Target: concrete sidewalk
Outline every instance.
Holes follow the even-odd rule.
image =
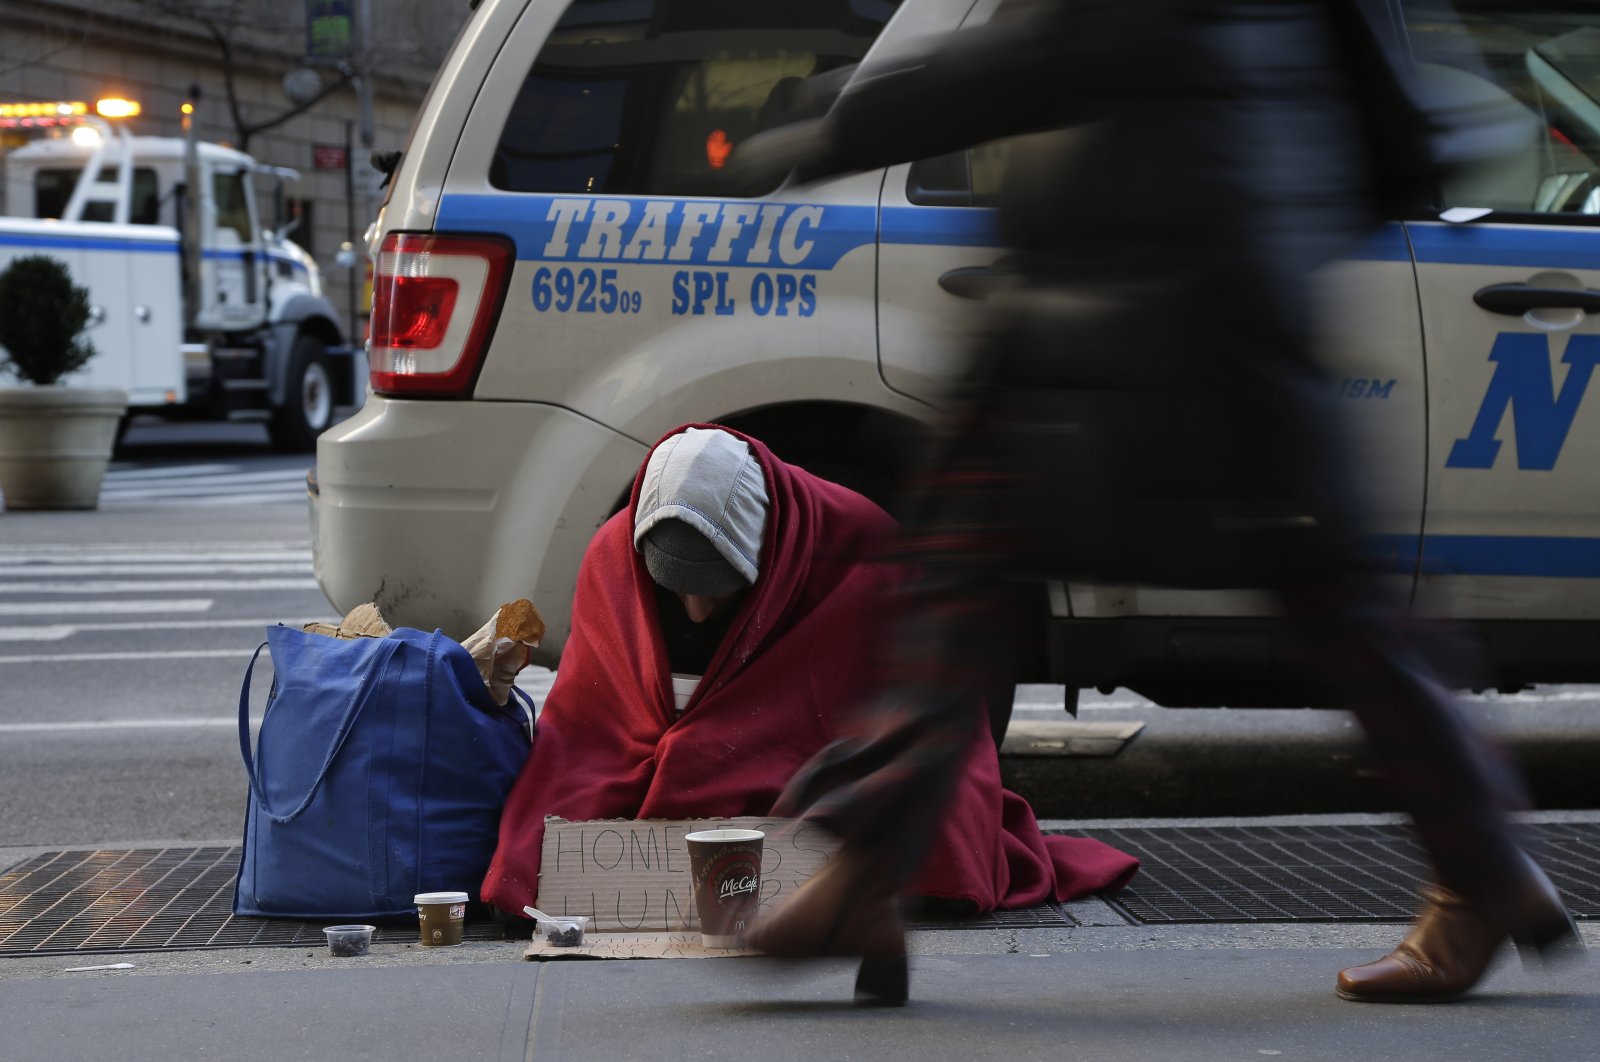
[[[1071,905],[1080,927],[920,931],[912,933],[912,1003],[901,1010],[862,1009],[851,1004],[854,964],[840,959],[795,965],[754,958],[524,962],[525,941],[471,942],[454,949],[426,949],[414,944],[375,945],[367,958],[335,959],[323,948],[300,947],[0,958],[0,1062],[79,1059],[400,1060],[864,1059],[939,1062],[976,1059],[1219,1060],[1227,1058],[1582,1061],[1600,1058],[1600,963],[1581,963],[1537,975],[1506,953],[1469,1000],[1450,1006],[1380,1006],[1343,1003],[1332,994],[1337,969],[1382,955],[1401,937],[1404,926],[1371,924],[1135,925],[1096,899]],[[1600,947],[1600,923],[1582,927],[1590,948]],[[127,962],[132,969],[72,971]]]
[[[939,950],[914,956],[912,1004],[897,1010],[859,1009],[850,1002],[853,966],[834,960],[796,966],[760,959],[623,961],[529,963],[503,958],[501,946],[483,946],[478,961],[389,965],[384,962],[308,960],[302,969],[265,969],[237,977],[198,972],[145,976],[114,973],[67,974],[0,986],[0,1057],[9,1062],[90,1058],[291,1060],[380,1059],[594,1060],[719,1059],[739,1060],[890,1059],[1235,1059],[1279,1056],[1292,1059],[1593,1060],[1600,1052],[1600,1000],[1592,964],[1534,979],[1514,963],[1501,963],[1470,1000],[1453,1006],[1365,1006],[1339,1002],[1331,992],[1334,970],[1374,956],[1374,949],[1292,944],[1276,947],[1188,946],[1168,935],[1130,947],[1098,931],[1077,930],[1078,946],[1063,950],[1058,935],[1039,930],[1013,934],[1003,954]]]

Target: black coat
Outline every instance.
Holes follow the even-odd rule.
[[[1398,202],[1422,203],[1445,166],[1507,141],[1507,130],[1455,128],[1418,104],[1402,39],[1385,0],[1045,0],[949,38],[924,55],[863,69],[826,115],[826,150],[801,171],[811,175],[923,158],[1014,134],[1068,130],[1008,173],[1001,213],[1020,285],[1003,303],[997,337],[979,352],[978,423],[1031,475],[1018,503],[1041,537],[1033,563],[1057,573],[1192,585],[1236,585],[1333,576],[1351,562],[1358,514],[1335,413],[1336,393],[1310,355],[1311,274],[1369,233]]]

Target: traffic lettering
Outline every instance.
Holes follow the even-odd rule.
[[[698,262],[746,266],[778,265],[795,268],[804,265],[817,246],[816,235],[824,219],[825,207],[812,204],[757,204],[745,202],[688,201],[560,198],[550,200],[544,218],[551,226],[540,256],[547,259]]]

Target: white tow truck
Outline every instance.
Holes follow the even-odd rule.
[[[266,419],[274,443],[287,450],[310,450],[339,405],[359,403],[365,389],[365,358],[345,345],[341,320],[323,292],[316,262],[287,238],[291,226],[263,226],[253,184],[259,174],[281,183],[299,176],[292,170],[264,166],[240,151],[187,138],[134,136],[86,114],[71,123],[74,134],[36,140],[9,152],[5,158],[6,216],[0,216],[0,269],[19,255],[46,254],[61,260],[91,296],[91,340],[99,354],[65,383],[124,388],[130,395],[130,413],[154,413],[174,418]]]

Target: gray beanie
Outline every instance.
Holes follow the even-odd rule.
[[[643,554],[647,569],[658,584],[675,592],[718,597],[754,584],[768,507],[764,475],[745,442],[721,430],[691,428],[660,443],[647,462],[635,516],[634,544]]]

